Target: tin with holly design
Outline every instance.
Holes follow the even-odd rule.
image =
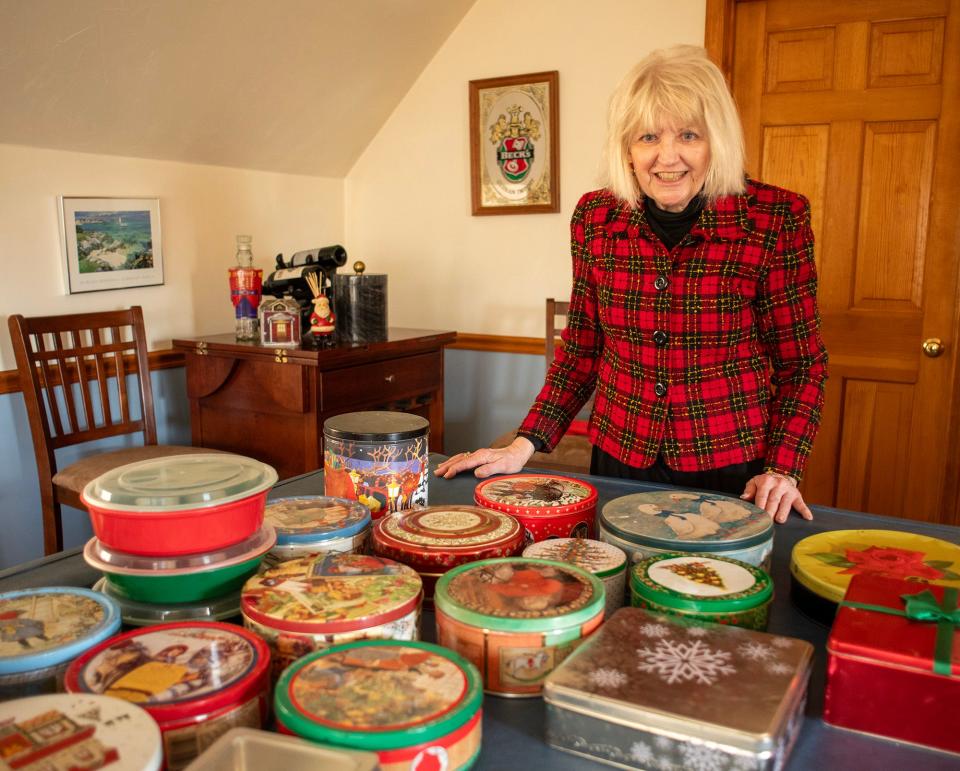
[[[423,579],[425,600],[432,600],[435,585],[440,576],[448,570],[459,565],[484,559],[518,555],[524,544],[524,532],[518,521],[510,515],[478,507],[450,505],[417,509],[381,518],[373,528],[373,550],[378,555],[392,559],[414,568]]]
[[[630,581],[632,605],[656,612],[674,614],[693,619],[757,630],[766,629],[769,606],[773,598],[773,582],[765,570],[746,563],[725,558],[676,553],[664,553],[642,560],[632,567]]]
[[[601,581],[583,569],[564,562],[518,557],[480,561],[455,568],[445,574],[438,583],[435,598],[438,643],[458,652],[474,663],[481,672],[487,692],[504,696],[535,696],[540,694],[543,678],[585,638],[599,626],[604,615],[605,593]]]
[[[318,742],[377,753],[382,771],[462,770],[473,766],[480,752],[482,688],[480,674],[472,664],[454,652],[430,643],[383,640],[368,640],[337,645],[302,658],[284,672],[275,690],[274,706],[279,730]]]
[[[558,475],[524,473],[490,478],[476,485],[474,499],[478,506],[510,514],[518,519],[525,530],[527,544],[550,538],[592,537],[594,533],[598,493],[594,485],[579,479]]]

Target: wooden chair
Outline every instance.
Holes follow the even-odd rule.
[[[10,316],[8,323],[33,440],[41,497],[45,554],[63,550],[61,504],[85,510],[78,497],[86,484],[101,474],[120,465],[167,455],[208,451],[201,448],[158,445],[142,310],[138,305],[127,310],[26,318],[19,314]],[[58,471],[55,449],[135,432],[142,432],[145,445],[90,455]],[[139,396],[139,418],[131,414],[131,394]],[[136,377],[136,388],[127,386],[130,376]]]

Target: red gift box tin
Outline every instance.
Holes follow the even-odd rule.
[[[144,708],[159,723],[164,747],[165,764],[168,769],[183,768],[224,732],[235,726],[261,727],[266,720],[268,707],[270,654],[267,645],[254,634],[240,627],[216,622],[188,622],[140,629],[111,638],[90,650],[71,664],[65,676],[65,689],[71,693],[108,695],[127,700]]]
[[[484,559],[515,556],[522,550],[524,543],[524,531],[519,522],[510,515],[477,507],[449,505],[418,509],[382,518],[376,522],[373,531],[373,550],[378,555],[392,559],[414,568],[420,575],[424,584],[424,599],[432,599],[436,582],[443,573],[456,566]]]
[[[867,574],[854,576],[839,609],[828,642],[828,676],[823,719],[832,725],[958,753],[960,749],[957,712],[960,701],[960,614],[957,589]]]
[[[474,496],[475,502],[482,507],[510,514],[518,519],[526,531],[527,543],[537,542],[553,537],[594,537],[598,493],[595,487],[585,481],[560,475],[534,474],[518,474],[497,477],[486,480],[477,485]]]

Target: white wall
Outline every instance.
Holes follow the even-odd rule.
[[[450,36],[346,178],[346,241],[351,257],[365,260],[368,271],[389,274],[390,324],[504,335],[543,336],[543,299],[568,296],[570,283],[568,221],[580,194],[595,188],[609,95],[624,73],[650,50],[679,43],[703,44],[705,0],[602,0],[588,5],[579,0],[530,0],[521,5],[505,0],[479,0]],[[470,211],[468,80],[558,69],[559,73],[561,213],[472,217]]]
[[[252,234],[256,266],[271,270],[275,255],[344,241],[343,180],[59,151],[0,144],[0,265],[4,274],[0,286],[0,321],[14,313],[37,315],[104,310],[142,304],[151,349],[167,347],[172,337],[232,331],[233,311],[229,296],[227,271],[235,262],[235,234]],[[59,230],[58,195],[159,197],[165,279],[165,286],[97,292],[65,296]],[[16,368],[8,333],[0,330],[0,370]]]

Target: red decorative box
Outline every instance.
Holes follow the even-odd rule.
[[[949,751],[960,754],[960,733],[957,714],[960,709],[960,614],[957,589],[866,574],[854,576],[839,610],[828,641],[828,679],[823,720],[832,725]]]
[[[479,483],[475,489],[474,500],[478,506],[512,515],[519,520],[525,531],[527,544],[553,538],[579,537],[594,538],[598,491],[589,483],[579,479],[558,475],[525,473],[490,478]]]

